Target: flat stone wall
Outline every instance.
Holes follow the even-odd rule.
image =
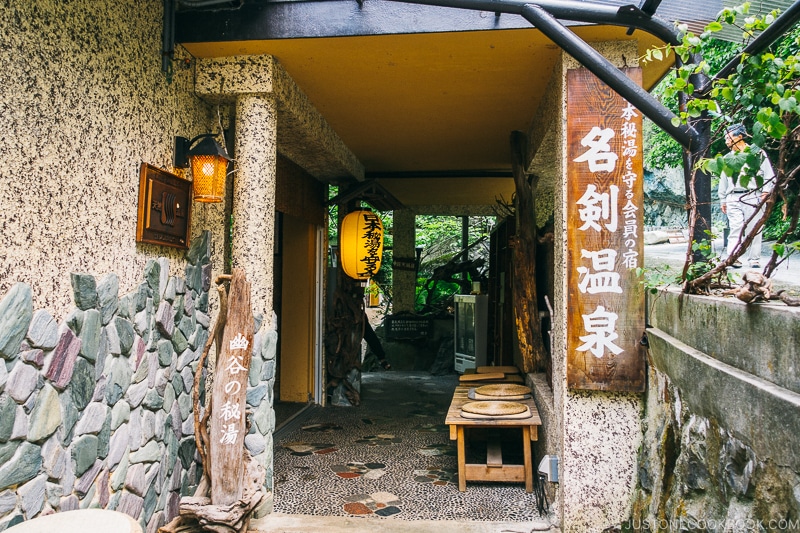
[[[776,305],[749,305],[729,299],[694,297],[666,292],[651,299],[648,335],[650,360],[643,443],[638,456],[638,479],[632,517],[627,525],[638,531],[800,531],[800,395],[794,390],[800,368],[797,341],[800,325],[798,310]]]
[[[169,276],[169,260],[162,258],[147,261],[142,281],[134,291],[119,297],[117,276],[111,272],[98,280],[90,274],[71,274],[75,309],[59,324],[47,310],[33,310],[31,287],[23,283],[14,284],[0,302],[0,531],[40,515],[83,508],[117,509],[135,518],[150,533],[177,515],[180,496],[192,494],[203,471],[195,448],[192,391],[197,363],[210,332],[208,301],[211,282],[210,233],[205,232],[193,241],[186,255],[185,277]],[[247,399],[252,415],[251,433],[245,437],[245,445],[267,468],[267,489],[272,489],[272,432],[275,424],[272,401],[277,334],[258,318]]]

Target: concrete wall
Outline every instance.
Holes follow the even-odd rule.
[[[682,295],[675,292],[663,292],[650,298],[648,331],[650,366],[645,421],[645,437],[638,459],[639,474],[631,525],[639,529],[673,529],[704,526],[712,531],[800,531],[800,396],[796,388],[800,367],[800,310],[774,304],[745,305],[737,300]]]
[[[25,282],[31,287],[36,308],[47,308],[57,317],[64,317],[71,305],[70,272],[86,272],[98,275],[115,272],[123,294],[135,288],[147,261],[164,255],[178,274],[185,267],[184,251],[135,243],[140,163],[145,162],[164,168],[171,168],[174,135],[191,136],[218,129],[216,110],[193,95],[193,71],[177,62],[171,80],[160,71],[162,2],[158,0],[133,1],[79,0],[68,2],[11,0],[2,7],[0,61],[4,69],[0,93],[0,273],[0,293],[6,293],[15,282]],[[212,230],[213,271],[222,273],[223,211],[222,204],[195,206],[191,233],[196,236],[204,229]]]

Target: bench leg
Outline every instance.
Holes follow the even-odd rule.
[[[522,439],[524,462],[525,488],[526,492],[529,493],[533,492],[533,481],[532,458],[530,443],[531,432],[530,431],[530,426],[523,426],[522,428],[523,432]]]
[[[457,446],[458,468],[458,487],[460,492],[465,492],[466,488],[466,480],[465,453],[465,431],[463,426],[457,426]]]

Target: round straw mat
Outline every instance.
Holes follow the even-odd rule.
[[[475,392],[484,396],[500,397],[511,396],[518,396],[532,393],[531,392],[531,388],[525,386],[516,384],[492,384],[476,387]]]
[[[520,414],[527,410],[527,406],[521,403],[504,401],[478,401],[465,403],[461,408],[463,412],[491,416],[503,416]]]

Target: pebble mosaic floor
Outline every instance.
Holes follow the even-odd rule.
[[[443,422],[458,380],[457,375],[431,376],[425,372],[390,372],[364,373],[362,381],[362,404],[358,407],[330,407],[310,409],[276,435],[274,463],[275,495],[275,512],[326,516],[399,517],[405,520],[446,520],[529,521],[539,519],[534,495],[526,493],[522,483],[468,483],[466,493],[458,492],[455,441],[449,441],[449,429]]]

